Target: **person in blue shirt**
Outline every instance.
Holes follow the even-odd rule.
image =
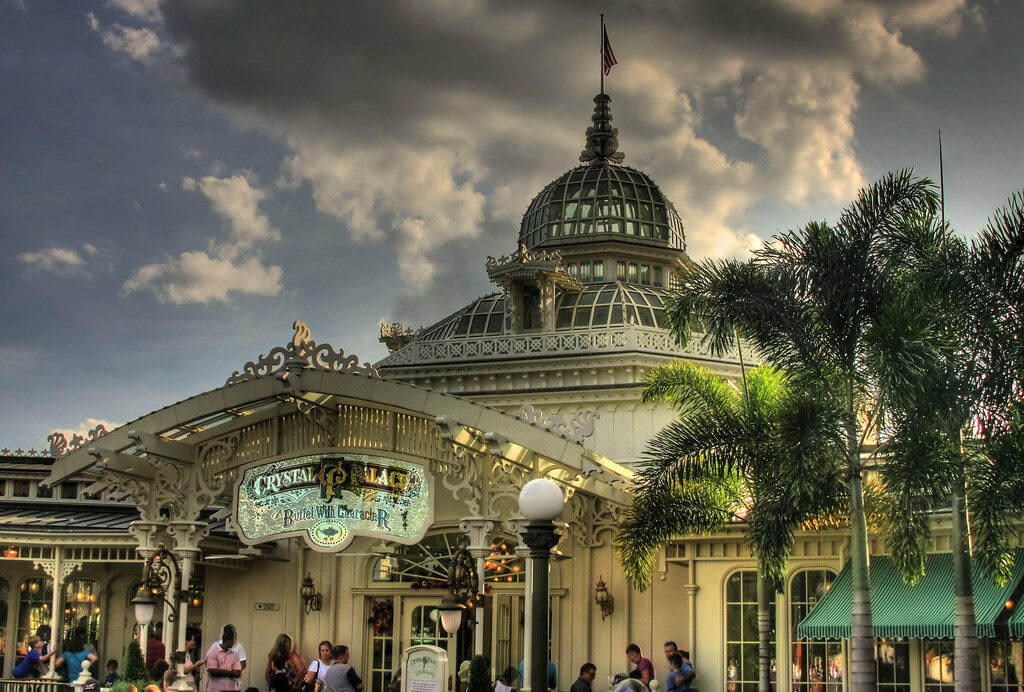
[[[44,643],[38,636],[33,636],[28,639],[26,654],[20,663],[13,669],[13,677],[18,679],[35,678],[40,677],[40,671],[39,666],[40,662],[49,659],[52,653],[46,654],[41,654]]]
[[[118,663],[116,659],[110,659],[107,663],[107,675],[104,681],[104,687],[110,687],[121,680],[121,676],[117,673]]]
[[[666,692],[689,692],[691,683],[695,676],[694,670],[688,659],[688,652],[681,650],[679,652],[668,656],[670,671],[667,677],[665,687]]]

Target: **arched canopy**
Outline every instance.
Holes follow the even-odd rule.
[[[58,459],[46,481],[50,485],[81,471],[93,470],[103,478],[94,488],[113,486],[132,495],[139,507],[143,524],[199,523],[199,513],[210,506],[231,507],[233,490],[245,471],[260,463],[320,453],[383,455],[390,459],[415,460],[444,480],[444,485],[466,503],[471,515],[513,514],[518,488],[532,477],[547,476],[562,485],[568,496],[579,494],[610,505],[625,506],[630,472],[584,447],[570,425],[563,426],[561,434],[540,424],[461,398],[378,377],[375,369],[326,346],[298,340],[294,343],[246,366],[245,374],[236,373],[224,386],[163,408],[108,433],[98,432]]]

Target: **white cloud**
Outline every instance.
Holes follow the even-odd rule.
[[[82,256],[95,257],[100,253],[93,245],[86,244],[79,250],[68,248],[47,248],[31,252],[22,253],[16,256],[17,260],[26,265],[29,271],[36,272],[50,272],[60,275],[71,275],[84,272],[86,268],[86,259]]]
[[[273,296],[282,290],[281,279],[283,272],[280,266],[265,266],[254,250],[257,243],[278,241],[281,235],[258,206],[268,196],[265,190],[255,187],[244,174],[236,174],[227,178],[208,176],[197,180],[188,176],[182,179],[182,190],[200,192],[209,200],[212,210],[228,225],[228,239],[222,243],[211,239],[208,251],[183,252],[179,257],[144,266],[122,285],[122,296],[141,290],[151,290],[160,301],[180,305],[192,303],[229,302],[232,293]]]
[[[734,118],[738,134],[762,146],[766,154],[765,189],[792,203],[805,203],[813,196],[837,201],[852,198],[865,181],[854,147],[855,133],[853,118],[859,88],[852,76],[837,69],[785,65],[766,69],[750,84],[745,102]]]
[[[281,292],[282,269],[277,266],[265,267],[259,258],[251,256],[238,263],[225,259],[213,257],[204,252],[184,252],[177,258],[173,258],[161,263],[144,266],[122,285],[122,296],[141,290],[151,290],[159,301],[180,305],[194,303],[205,304],[216,301],[229,303],[232,292],[256,295],[271,296]]]
[[[55,429],[51,432],[64,434],[66,440],[70,443],[74,436],[78,435],[84,439],[88,439],[90,433],[99,426],[103,426],[106,431],[110,432],[124,424],[101,419],[87,418],[84,422],[80,422],[75,427]]]
[[[144,27],[140,28],[127,27],[119,23],[114,23],[111,27],[104,29],[96,16],[90,12],[85,16],[91,30],[99,34],[104,45],[117,52],[126,54],[131,58],[144,64],[151,64],[163,45],[159,37],[152,29]]]
[[[310,180],[318,208],[343,220],[358,241],[383,243],[395,249],[402,279],[412,287],[422,287],[434,277],[436,255],[447,241],[476,235],[483,220],[484,196],[473,187],[482,174],[479,162],[462,159],[450,150],[415,151],[399,145],[368,150],[350,149],[344,157],[334,156],[315,143],[295,140],[292,144],[297,153],[286,161],[286,170],[292,177]]]
[[[183,189],[190,190],[198,189],[209,200],[213,211],[230,224],[230,236],[228,242],[220,245],[220,254],[226,258],[233,258],[239,253],[249,249],[257,242],[268,241],[276,241],[280,239],[280,231],[271,225],[266,215],[260,211],[258,205],[268,196],[265,190],[252,187],[249,180],[243,174],[237,174],[229,178],[218,178],[214,176],[207,176],[197,181],[188,177],[183,180]]]
[[[160,18],[159,5],[160,0],[107,0],[107,5],[115,9],[122,11],[135,18],[148,22],[153,22]]]

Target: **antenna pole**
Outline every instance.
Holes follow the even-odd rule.
[[[940,172],[940,199],[941,221],[944,233],[945,230],[945,215],[944,192],[944,172],[941,134],[941,130],[938,130],[938,148]]]

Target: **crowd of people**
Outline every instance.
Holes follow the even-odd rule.
[[[652,681],[658,679],[655,666],[651,659],[644,656],[640,646],[630,642],[625,651],[630,668],[629,673],[620,673],[610,678],[612,689],[624,692],[650,690]],[[663,645],[668,671],[661,683],[660,690],[667,692],[691,692],[694,688],[692,684],[697,675],[689,657],[689,651],[679,649],[675,641],[668,641]],[[581,666],[577,680],[571,685],[570,692],[597,692],[592,688],[597,672],[595,664],[589,662]]]
[[[250,686],[244,692],[361,692],[364,684],[350,661],[349,647],[324,640],[319,643],[316,657],[307,662],[295,648],[291,636],[281,633],[267,656],[265,671],[266,690]],[[247,654],[232,624],[223,627],[221,638],[211,644],[204,657],[200,657],[200,632],[192,627],[186,630],[187,645],[183,668],[186,684],[193,690],[199,690],[204,670],[208,678],[205,692],[239,692],[241,676],[247,665]],[[87,641],[85,628],[77,628],[58,656],[50,644],[50,627],[42,626],[26,642],[25,654],[14,670],[14,678],[44,677],[52,667],[61,670],[64,680],[77,681],[86,661],[95,662],[98,658],[95,647]],[[145,664],[154,683],[150,692],[166,691],[179,682],[179,667],[168,663],[159,625],[151,628],[145,649]],[[658,679],[655,665],[634,642],[624,650],[631,670],[609,677],[612,689],[619,690],[622,682],[623,692],[650,690],[652,680]],[[666,692],[691,692],[696,673],[686,650],[679,649],[674,641],[666,641],[664,647],[667,670],[660,689]],[[569,692],[601,692],[593,688],[598,669],[593,662],[581,665],[578,678],[571,685]],[[515,669],[509,668],[494,680],[493,692],[518,692]],[[108,687],[120,680],[117,660],[111,659],[107,664],[107,674],[102,685]],[[548,662],[547,687],[552,690],[557,689],[557,673],[554,662]],[[388,692],[400,692],[401,669],[395,671]],[[522,680],[523,672],[521,663],[518,678]]]
[[[16,679],[39,678],[47,676],[52,668],[59,671],[62,678],[69,681],[77,680],[86,665],[86,661],[94,662],[98,659],[95,647],[88,641],[86,629],[82,627],[76,628],[70,638],[64,642],[61,653],[57,655],[50,644],[51,628],[45,625],[37,628],[36,633],[28,638],[22,659],[14,668],[13,675]]]

